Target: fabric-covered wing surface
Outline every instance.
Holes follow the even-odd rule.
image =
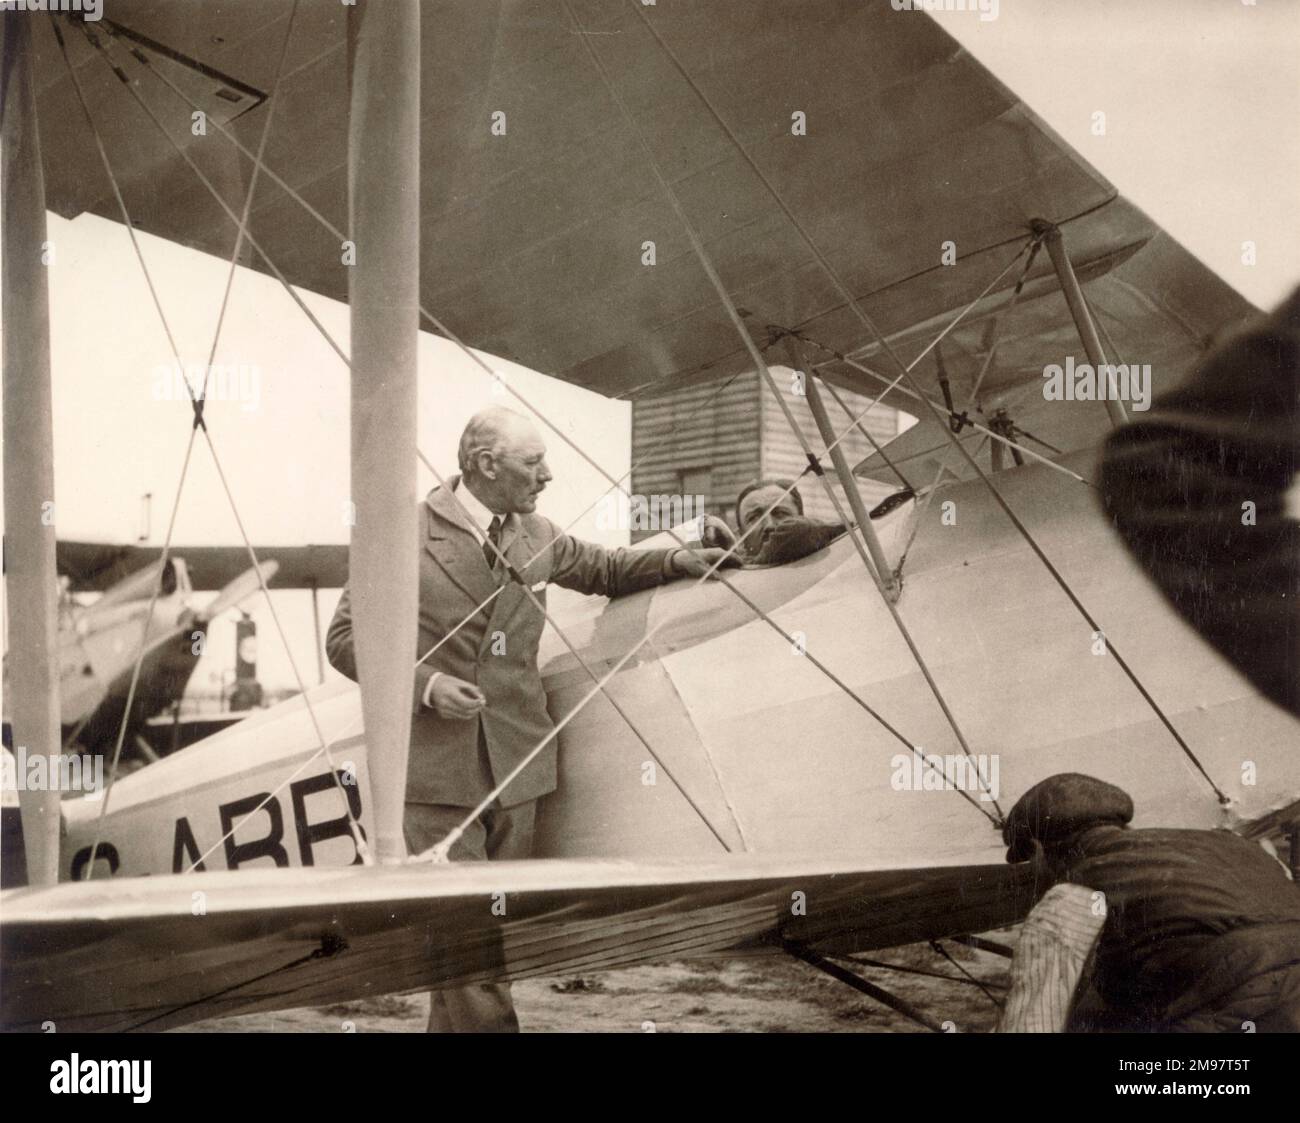
[[[6,967],[1,1016],[6,1029],[35,1029],[50,1020],[61,1030],[159,1030],[213,1016],[331,1002],[406,989],[454,985],[483,979],[605,969],[682,955],[741,954],[777,950],[783,940],[842,951],[889,946],[915,939],[984,930],[1019,920],[1033,903],[1024,866],[871,869],[870,865],[746,857],[723,862],[642,864],[604,861],[547,861],[344,869],[250,871],[90,882],[5,892],[0,947]],[[792,914],[794,892],[804,893],[806,914]]]
[[[422,293],[424,306],[474,346],[607,394],[632,396],[750,365],[636,139],[582,44],[592,44],[756,336],[766,342],[771,327],[800,329],[810,341],[847,353],[872,342],[748,162],[750,157],[886,334],[918,332],[899,347],[911,359],[923,334],[975,297],[1024,243],[1034,219],[1058,223],[1120,351],[1173,373],[1197,353],[1202,339],[1249,313],[1248,306],[1141,215],[927,15],[894,11],[887,0],[664,0],[648,9],[632,0],[572,0],[584,37],[571,26],[564,6],[541,0],[425,0]],[[237,214],[252,164],[215,127],[202,139],[190,135],[190,109],[203,106],[255,148],[291,6],[288,0],[241,0],[198,8],[171,0],[119,0],[97,48],[70,29],[72,60],[86,84],[132,213],[149,232],[223,256],[234,246],[235,226],[114,77],[106,61],[117,61]],[[252,215],[252,236],[293,283],[345,299],[347,274],[336,233],[346,229],[346,74],[344,11],[334,0],[304,1],[294,25],[266,163],[338,228],[328,232],[270,178],[260,179]],[[61,57],[44,23],[38,39],[43,135],[50,205],[68,217],[86,210],[118,217]],[[1044,254],[1031,275],[1041,281],[983,388],[991,410],[1074,343],[1072,326]],[[976,318],[950,341],[959,409],[978,361],[983,324]],[[1068,449],[1092,444],[1101,431],[1089,413]],[[839,365],[829,376],[867,390],[872,380]],[[956,245],[957,264],[939,264],[944,241]],[[166,69],[188,102],[150,73]],[[989,303],[1006,298],[1014,273],[996,286]],[[934,388],[933,366],[921,366],[922,383]],[[807,133],[795,135],[794,114],[803,114]],[[654,242],[654,266],[643,264],[647,242]],[[246,263],[268,269],[251,248]]]

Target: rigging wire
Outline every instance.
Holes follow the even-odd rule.
[[[437,862],[446,861],[449,850],[463,835],[466,830],[536,758],[551,740],[558,735],[667,622],[666,618],[647,630],[592,688],[515,766],[463,819],[444,839],[417,858]],[[928,759],[880,716],[826,668],[822,667],[823,672],[906,746],[928,766],[934,767]],[[734,553],[751,531],[759,526],[760,519],[751,523],[750,529],[739,536],[695,582],[697,587],[710,579]],[[993,818],[968,792],[957,788],[957,792],[988,818]],[[794,488],[792,482],[763,514],[770,513]],[[756,613],[784,635],[784,631],[757,606],[749,602]]]
[[[668,55],[671,60],[697,94],[714,115],[740,151],[771,192],[779,205],[806,240],[825,269],[829,269],[828,265],[824,260],[815,246],[776,192],[761,171],[753,162],[751,158],[718,115],[706,98],[698,88],[694,82],[681,66],[672,53],[662,41],[649,24],[644,14],[638,11],[637,13],[655,38]],[[421,315],[435,327],[441,334],[450,339],[463,349],[468,355],[492,377],[502,385],[555,432],[589,462],[598,468],[585,453],[560,430],[531,405],[524,396],[505,382],[496,372],[491,370],[477,355],[440,321],[421,306]],[[1193,762],[1213,787],[1213,782],[1208,776],[1177,733],[1150,696],[1136,679],[1136,677],[1123,660],[1117,656],[1118,661],[1130,679],[1153,707],[1166,726],[1191,758]],[[303,304],[279,271],[261,248],[250,236],[250,242],[268,264],[272,271],[300,305],[324,337],[343,358],[342,352],[312,314]],[[267,169],[270,177],[280,186],[287,191],[329,230],[337,235],[339,231],[321,213],[304,200],[300,194],[290,188],[279,176]],[[848,299],[856,314],[871,326],[881,343],[896,361],[899,361],[884,337],[870,322],[861,308],[850,296]],[[1064,585],[1063,581],[1038,548],[1036,543],[1027,537],[1035,551],[1049,568],[1058,581],[1067,592],[1081,613],[1085,614],[1085,618],[1090,620],[1082,606],[1073,596],[1071,591]],[[1039,456],[1031,450],[1021,448],[1021,450],[1031,457],[1048,464],[1057,470],[1064,471],[1080,482],[1089,482],[1049,460]],[[992,489],[1003,508],[1020,531],[1027,536],[1027,531],[1006,505],[1005,501],[988,480],[984,481]],[[883,381],[883,377],[859,364],[832,351],[841,360],[858,369]],[[919,392],[907,391],[912,396],[924,402],[932,411],[937,411],[937,407]],[[212,186],[197,168],[194,169],[211,193],[225,206],[224,202],[219,197]],[[231,133],[222,126],[218,126],[221,132],[225,135],[243,151],[247,154],[247,149],[236,140]],[[999,434],[986,434],[1012,447],[1016,447],[1015,442],[1011,441]],[[148,66],[148,59],[140,52],[134,52],[143,65]],[[175,90],[176,88],[156,69],[149,67],[151,71],[167,82]],[[932,347],[947,334],[953,325],[950,325],[930,346]],[[983,473],[975,466],[978,474],[983,478]],[[831,272],[832,279],[838,282],[838,278]],[[723,584],[730,588],[729,583],[723,578]],[[1218,793],[1222,802],[1223,798],[1222,793]],[[847,291],[842,288],[841,282],[841,293]],[[1113,646],[1109,649],[1115,654]],[[963,455],[967,455],[963,447]],[[905,371],[910,368],[904,367]],[[182,152],[182,156],[186,155]],[[832,349],[822,348],[828,350]]]
[[[355,815],[351,812],[351,802],[308,694],[307,687],[272,596],[260,561],[247,531],[210,431],[206,425],[201,425],[213,463],[247,551],[299,691],[303,695],[307,714],[326,757],[334,783],[343,799],[351,834],[358,853],[365,864],[371,864],[368,847]],[[237,270],[237,263],[247,231],[263,158],[270,135],[284,64],[298,11],[299,0],[293,0],[274,82],[269,93],[266,119],[259,142],[258,155],[250,180],[232,254],[201,393],[199,410],[206,399],[206,386],[217,351]]]
[[[197,430],[192,428],[188,438],[160,557],[159,580],[154,583],[143,621],[140,645],[134,663],[111,760],[108,779],[98,812],[89,858],[86,863],[84,879],[91,879],[102,837],[104,820],[117,773],[126,730],[134,704],[144,657],[148,649],[148,635],[169,557],[171,541],[194,446]],[[51,26],[74,86],[80,106],[92,131],[97,148],[123,215],[126,228],[137,257],[143,262],[143,255],[100,135],[95,125],[77,75],[71,65],[61,28],[56,18],[51,17]],[[146,269],[147,287],[163,321],[165,331],[175,353],[175,342],[162,310],[157,291]]]
[[[690,242],[696,256],[714,288],[732,324],[808,459],[810,465],[818,463],[809,442],[777,387],[762,355],[742,320],[681,202],[591,42],[568,0],[562,0],[565,10],[609,93],[635,136],[656,179],[667,196]],[[832,505],[846,526],[863,563],[878,587],[884,604],[964,753],[973,765],[971,746],[886,587],[887,574],[877,572],[867,555],[863,543],[872,528],[859,526],[853,534],[853,521],[845,515],[827,477],[819,470],[817,475]],[[995,798],[993,804],[998,817],[988,816],[996,824],[1000,823],[1002,812]],[[959,317],[930,345],[935,347],[939,340],[957,324]],[[1003,273],[1026,251],[1022,248]]]
[[[187,151],[175,140],[139,93],[135,85],[111,56],[111,51],[87,25],[83,23],[79,27],[136,102],[150,118],[173,149],[191,169],[212,197],[237,227],[241,226],[239,218]],[[316,327],[328,345],[346,362],[348,357],[268,255],[252,233],[245,230],[244,237],[259,255],[305,315]],[[124,49],[153,73],[159,73],[148,64],[147,56],[137,47],[131,45]],[[106,28],[107,42],[111,44],[117,33],[111,28]]]
[[[999,309],[993,320],[992,338],[989,343],[987,352],[968,396],[969,407],[983,412],[979,404],[978,396],[984,380],[989,371],[1001,340],[1001,332],[1004,319],[1009,318],[1019,302],[1029,273],[1043,244],[1043,235],[1035,235],[1031,243],[1031,249],[1021,274],[1006,305]]]
[[[989,438],[1018,451],[1049,468],[1078,482],[1095,489],[1096,485],[1081,475],[1062,465],[973,420],[966,418],[965,425]],[[879,382],[889,384],[889,380],[883,375],[844,353],[808,336],[803,336],[804,340],[834,358],[820,363],[812,364],[814,372],[838,362],[869,376]],[[928,400],[934,409],[947,413],[950,420],[957,416],[952,412],[908,387],[897,386],[899,392],[915,400]],[[1045,447],[1053,448],[1044,442],[1037,441]],[[1030,435],[1023,430],[1019,430],[1025,437]],[[896,386],[900,379],[895,379],[892,385]]]
[[[498,544],[492,541],[469,516],[455,491],[447,488],[447,483],[424,454],[417,450],[419,458],[434,476],[440,487],[446,490],[472,529],[476,538],[490,547],[505,569],[506,583],[516,582],[529,601],[542,615],[593,682],[600,683],[599,678],[569,639],[565,631],[554,619],[538,599],[519,570],[514,567]],[[610,704],[649,753],[725,851],[731,852],[731,847],[704,812],[655,751],[636,723],[605,685],[600,688]],[[745,850],[750,851],[749,842],[718,774],[706,745],[701,741],[717,784]]]
[[[989,991],[983,981],[978,979],[962,964],[936,939],[930,941],[929,946],[955,967],[983,992],[986,998],[1000,1011],[1003,1007],[1003,1003]]]
[[[992,323],[992,336],[986,356],[968,398],[969,403],[968,410],[983,412],[978,402],[978,391],[986,374],[990,368],[1000,337],[1003,318],[1010,315],[1018,302],[1026,280],[1042,241],[1041,236],[1035,236],[1030,243],[1030,251],[1013,292],[1007,303],[1000,307],[994,315]],[[953,449],[948,445],[939,464],[939,468],[923,502],[916,508],[909,537],[900,554],[895,573],[901,576],[907,557],[920,529],[945,472],[949,470],[949,462]],[[980,455],[984,444],[989,443],[989,436],[985,434],[975,451],[976,458]],[[949,409],[949,418],[953,418],[953,411]]]
[[[813,255],[821,269],[859,320],[902,373],[933,417],[994,497],[996,501],[1095,635],[1105,635],[1102,629],[999,490],[983,471],[959,438],[943,425],[940,410],[920,392],[919,386],[883,332],[852,294],[770,180],[655,28],[637,0],[629,0],[633,12],[763,185]],[[1119,667],[1215,794],[1222,806],[1230,802],[1160,706],[1113,644],[1108,641],[1107,648]]]
[[[57,19],[52,18],[52,27],[107,174],[141,268],[190,400],[193,418],[182,477],[173,508],[162,555],[164,562],[170,549],[185,476],[190,462],[195,434],[202,430],[216,469],[291,666],[322,749],[330,763],[331,775],[342,797],[348,824],[359,855],[367,864],[371,861],[365,840],[312,705],[268,587],[262,567],[246,531],[203,412],[211,363],[216,353],[258,179],[256,166],[250,180],[212,344],[209,363],[197,396],[183,368],[178,348],[134,230],[134,225],[75,69],[71,64]],[[97,818],[97,833],[86,868],[89,880],[99,845],[99,838],[119,766],[121,750],[146,647],[148,631],[157,594],[156,588],[145,623],[141,647],[134,666],[127,704],[121,721],[105,792]],[[268,141],[284,65],[300,0],[294,0],[281,49],[258,151],[262,156]],[[101,50],[101,55],[121,82],[135,94],[129,79]],[[98,38],[82,23],[80,27],[94,45],[98,46]],[[149,115],[166,135],[153,113]]]
[[[924,495],[924,499],[919,501],[913,514],[912,526],[907,540],[900,553],[896,571],[900,576],[903,570],[908,556],[935,496],[938,492],[945,472],[952,474],[948,464],[953,450],[949,447],[944,449],[944,453],[932,483]],[[977,456],[981,451],[988,438],[981,438],[980,444],[976,449]]]
[[[322,940],[322,945],[307,954],[258,974],[238,981],[218,990],[187,1002],[174,1005],[155,1015],[128,1027],[121,1032],[135,1032],[182,1011],[211,1002],[265,980],[315,961],[331,957],[347,948],[347,942],[329,932]]]
[[[498,385],[508,392],[602,476],[626,495],[627,491],[578,444],[495,371],[455,333],[421,305],[420,314],[441,334],[453,342]],[[126,83],[132,95],[213,197],[233,221],[239,221],[207,177],[163,127],[157,116],[144,102],[124,74],[108,56],[108,52],[97,39],[91,39],[114,73]],[[918,748],[912,744],[826,666],[805,649],[804,656],[835,685],[929,766],[933,767]],[[303,303],[283,274],[250,233],[247,240],[261,256],[273,274],[343,361],[350,366],[349,359],[320,322]],[[744,594],[719,573],[717,579],[789,643],[794,643],[793,638]],[[958,792],[980,812],[997,825],[997,821],[965,791]],[[671,528],[667,534],[683,548],[690,548]],[[834,448],[852,429],[851,425],[827,447]],[[148,65],[146,58],[132,48],[132,52],[143,65]],[[533,760],[540,746],[526,759]],[[505,783],[518,774],[513,772]]]
[[[185,872],[193,872],[213,853],[235,834],[240,825],[259,813],[314,762],[323,753],[323,747],[314,751],[291,773],[261,799],[244,817],[233,823],[227,831],[193,861]],[[428,660],[476,616],[483,611],[499,596],[506,586],[498,585],[493,592],[438,640],[416,660],[413,669],[417,668]],[[555,536],[538,549],[524,564],[524,569],[551,548],[563,534],[567,534],[583,518],[611,491],[612,486],[599,496],[572,520]],[[349,725],[335,734],[330,742],[345,752],[355,742],[360,745],[364,719],[359,713]],[[637,465],[659,450],[651,448],[628,470],[628,476]],[[734,376],[718,386],[708,400],[729,386],[738,375]],[[685,791],[666,766],[660,765],[685,796]]]
[[[876,454],[880,456],[884,462],[897,476],[907,490],[915,492],[914,487],[896,464],[888,455],[883,446],[878,443],[865,425],[859,420],[855,420],[855,424],[859,431],[867,438]],[[822,384],[827,390],[846,416],[853,420],[854,416],[849,406],[840,395],[833,384],[822,378]]]
[[[841,522],[850,528],[850,535],[863,563],[879,588],[881,598],[968,761],[974,766],[971,746],[901,615],[894,600],[886,589],[887,574],[878,573],[868,557],[861,539],[871,532],[870,527],[857,527],[858,535],[853,534],[853,522],[844,511],[825,473],[817,470],[816,475]],[[770,372],[760,358],[761,371],[766,385],[777,402],[811,465],[818,462],[811,445],[777,387]],[[730,299],[709,264],[708,270],[724,303],[730,305]],[[692,230],[692,239],[703,262],[707,259]],[[997,816],[996,823],[1003,817],[997,799],[992,800]],[[973,773],[984,787],[979,768],[975,768]],[[684,212],[679,213],[685,223]]]
[[[604,494],[615,488],[630,499],[631,494],[578,444],[516,388],[485,362],[482,357],[445,324],[421,305],[420,314],[437,332],[460,348],[467,357],[505,391],[509,393],[554,433],[584,461],[611,484]],[[319,321],[302,302],[283,274],[250,234],[249,241],[259,253],[277,279],[304,311],[314,326],[350,369],[350,360]],[[202,184],[233,220],[234,214],[221,198],[209,180],[168,134],[167,139],[198,176]],[[717,580],[757,612],[757,608],[720,574]],[[670,528],[667,532],[681,548],[691,548]],[[312,208],[307,208],[333,232],[335,228]],[[155,124],[167,135],[157,117],[141,103]],[[292,196],[306,206],[305,200],[285,186]],[[147,59],[132,48],[133,54],[138,54],[141,62],[147,65]],[[140,99],[132,86],[132,92],[139,103]],[[121,72],[110,62],[120,77]]]
[[[967,976],[945,974],[920,968],[906,966],[859,955],[846,955],[840,956],[832,955],[827,958],[840,958],[862,966],[931,978],[980,987],[1006,988],[1010,984],[989,980],[980,980],[967,972]]]

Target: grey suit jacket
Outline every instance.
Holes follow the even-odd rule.
[[[414,671],[413,713],[406,802],[474,806],[553,729],[537,663],[538,647],[545,619],[500,561],[489,571],[479,538],[448,489],[435,488],[423,503],[417,654],[423,655],[467,616],[473,617]],[[592,595],[615,596],[662,584],[672,550],[608,550],[570,537],[544,516],[511,514],[504,522],[500,549],[543,606],[548,582]],[[443,672],[478,685],[487,699],[484,711],[472,721],[445,719],[421,703],[425,686],[433,672]],[[501,804],[511,806],[540,797],[556,788],[556,748],[553,740],[502,793]],[[325,639],[330,664],[349,678],[357,679],[349,594],[346,587]],[[505,586],[486,609],[475,611],[500,583]],[[447,488],[455,487],[460,477],[451,477]],[[479,725],[487,751],[480,750]]]

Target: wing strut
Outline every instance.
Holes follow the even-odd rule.
[[[835,440],[835,434],[819,389],[817,377],[809,371],[805,386],[808,403],[821,438],[827,448],[840,483],[872,561],[884,596],[896,602],[901,592],[901,583],[898,576],[890,567],[840,443]],[[787,336],[786,341],[792,368],[796,370],[808,370],[799,341],[793,336]]]
[[[1100,380],[1103,367],[1107,366],[1107,359],[1093,317],[1073,268],[1059,227],[1053,224],[1043,228],[1044,239],[1068,306],[1089,359],[1093,365]],[[1111,395],[1107,395],[1104,403],[1113,426],[1117,428],[1127,423],[1129,419],[1123,403]]]
[[[877,341],[890,362],[899,372],[897,381],[906,381],[946,438],[964,459],[1094,633],[1102,633],[1099,625],[986,473],[981,469],[971,453],[951,431],[939,409],[922,393],[912,370],[921,356],[906,365],[883,331],[851,291],[746,148],[656,30],[642,6],[633,3],[632,10],[665,55],[742,157],[807,247],[822,271],[863,326]],[[1152,695],[1113,644],[1108,644],[1108,652],[1210,788],[1221,806],[1227,806],[1230,801]],[[1044,232],[1041,221],[1033,224],[1033,232],[1036,238]],[[742,339],[752,346],[752,340],[741,326]],[[606,84],[614,91],[606,75]]]
[[[376,852],[382,864],[400,863],[406,857],[402,823],[411,720],[411,668],[416,656],[416,636],[410,622],[418,618],[418,555],[410,548],[417,538],[416,451],[420,219],[420,12],[417,0],[394,0],[350,8],[347,19],[351,94],[348,179],[351,232],[357,255],[349,274],[352,488],[357,519],[352,528],[349,563],[357,660],[368,749],[374,782]]]
[[[576,17],[568,0],[564,0],[564,6],[576,33],[582,36],[584,46],[610,95],[637,139],[648,164],[678,219],[702,268],[716,292],[726,314],[764,382],[777,402],[806,456],[811,469],[817,474],[831,504],[846,524],[850,521],[843,514],[839,502],[808,441],[773,380],[766,362],[742,320],[738,310],[683,206],[678,193],[668,179],[659,161],[614,84],[606,67],[587,38],[585,29]],[[858,538],[850,533],[854,546],[882,596],[883,601],[963,752],[968,758],[972,757],[970,745],[897,609],[896,600],[886,583],[889,572],[887,565],[876,568]],[[833,452],[855,425],[851,424],[838,435],[828,430],[825,435],[829,451]],[[992,799],[996,817],[977,804],[972,804],[999,829],[1002,824],[1002,812],[997,800]],[[866,526],[859,527],[864,536],[875,534],[864,506],[861,517]],[[900,380],[909,376],[909,370],[900,363]],[[634,5],[634,11],[649,28],[644,13]],[[857,493],[850,473],[849,478],[850,492]],[[774,197],[784,210],[784,205],[774,191]],[[1016,257],[1002,272],[1010,271]]]
[[[0,79],[0,203],[2,211],[4,319],[3,372],[4,495],[9,602],[9,633],[15,658],[8,661],[15,747],[25,745],[32,756],[47,756],[50,776],[59,776],[60,726],[55,525],[46,513],[53,511],[54,489],[52,411],[45,194],[34,91],[30,20],[19,15],[3,20],[3,64]],[[23,791],[22,807],[29,885],[54,884],[58,875],[61,794],[56,782],[43,791]]]
[[[942,1025],[936,1022],[919,1009],[895,995],[811,950],[796,944],[787,943],[784,948],[790,955],[863,993],[933,1032],[940,1033],[946,1032]]]

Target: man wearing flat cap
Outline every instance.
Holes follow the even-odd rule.
[[[1224,830],[1128,829],[1134,811],[1131,798],[1120,788],[1089,776],[1068,773],[1052,776],[1029,789],[1012,808],[1003,830],[1009,862],[1034,861],[1040,882],[1051,886],[1025,923],[1012,969],[1012,986],[1000,1028],[1003,1032],[1061,1029],[1186,1032],[1240,1031],[1247,1021],[1258,1031],[1300,1031],[1300,891],[1279,863],[1257,845]],[[1081,975],[1087,985],[1071,1004],[1070,997]]]

